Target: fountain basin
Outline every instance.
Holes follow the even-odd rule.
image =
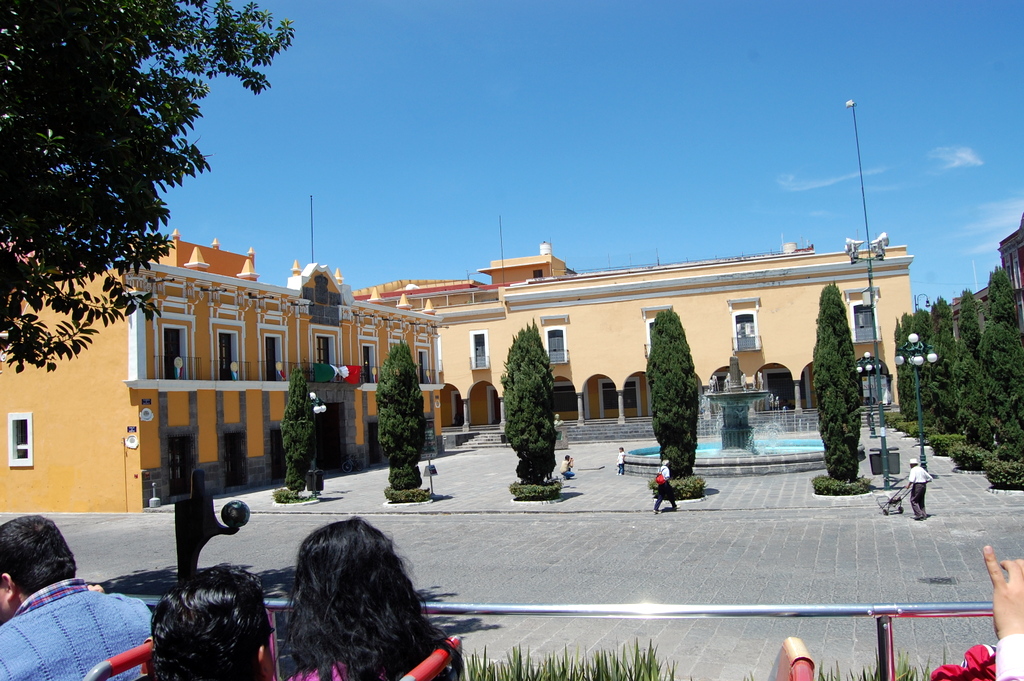
[[[739,449],[723,449],[715,443],[702,443],[698,445],[693,473],[702,477],[748,476],[825,470],[823,445],[820,439],[788,439],[754,442],[756,453]],[[631,450],[626,455],[625,474],[650,478],[655,476],[660,465],[660,447],[650,447]]]

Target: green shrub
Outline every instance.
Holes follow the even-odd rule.
[[[430,501],[431,495],[429,489],[395,489],[389,486],[384,491],[386,499],[391,503],[420,503]]]
[[[871,490],[871,480],[868,478],[860,478],[852,482],[848,482],[837,480],[826,475],[821,475],[811,479],[815,494],[823,496],[846,496],[866,494]]]
[[[1020,461],[1024,460],[1022,456],[1020,445],[1012,443],[1005,443],[996,447],[994,451],[995,457],[1002,461]]]
[[[902,415],[898,412],[886,412],[884,415],[885,423],[886,427],[893,430],[903,431],[906,421]]]
[[[272,490],[272,498],[275,503],[282,504],[289,504],[305,502],[314,498],[309,495],[303,495],[286,487]]]
[[[935,455],[938,456],[948,457],[950,447],[956,444],[966,444],[966,436],[959,434],[936,434],[928,437],[928,442],[931,446]]]
[[[610,681],[616,679],[626,681],[670,681],[676,677],[676,664],[657,660],[657,650],[650,644],[643,650],[635,640],[632,645],[627,644],[623,646],[621,653],[597,650],[587,658],[581,658],[579,653],[570,654],[567,649],[562,652],[545,655],[534,661],[528,652],[517,646],[508,651],[505,662],[489,660],[485,650],[483,654],[474,654],[466,659],[463,677],[464,681]]]
[[[706,482],[704,478],[697,476],[689,476],[684,478],[673,478],[669,482],[675,494],[676,500],[685,500],[700,499],[704,497]],[[648,481],[648,487],[652,492],[652,496],[656,496],[658,486],[654,479]]]
[[[992,486],[997,489],[1014,490],[1024,490],[1024,462],[1014,461],[1003,461],[993,457],[985,459],[984,468],[985,475]]]
[[[542,501],[555,500],[560,498],[562,484],[559,480],[543,484],[526,484],[519,482],[512,483],[508,488],[515,501]]]
[[[959,444],[954,443],[948,448],[949,456],[959,469],[967,471],[980,471],[984,469],[986,460],[993,457],[992,453],[981,447],[967,443]]]

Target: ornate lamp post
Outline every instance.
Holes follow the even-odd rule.
[[[866,253],[860,249],[866,241],[847,238],[845,250],[854,265],[864,259],[867,263],[868,289],[864,295],[864,305],[871,310],[874,358],[879,356],[878,329],[873,282],[873,261],[884,261],[885,249],[890,242],[884,231],[874,240],[869,243]],[[875,390],[878,413],[882,467],[885,491],[890,490],[888,455],[884,417],[883,388],[880,362],[874,362],[876,391]],[[868,222],[856,114],[856,103],[850,99],[845,105],[853,112],[853,117],[862,199],[866,238],[869,238]]]
[[[871,352],[865,352],[863,357],[857,360],[857,369],[858,373],[870,377],[875,367]],[[870,433],[870,437],[876,437],[874,415],[871,408],[872,406],[869,400],[868,422]],[[869,387],[869,396],[875,392]]]
[[[315,392],[310,392],[309,397],[312,407],[314,426],[314,450],[311,470],[307,474],[307,488],[309,488],[313,497],[318,497],[323,487],[323,473],[317,468],[318,442],[318,431],[316,427],[316,416],[327,411],[327,406],[323,401],[319,399]]]
[[[920,454],[920,465],[927,471],[927,464],[924,447],[923,413],[921,400],[920,383],[920,368],[926,361],[931,364],[935,363],[938,358],[931,345],[921,342],[917,333],[910,333],[907,342],[898,347],[895,360],[897,365],[901,366],[906,362],[910,362],[914,370],[915,388],[918,423],[918,430]]]

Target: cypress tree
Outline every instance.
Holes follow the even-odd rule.
[[[1006,272],[998,267],[991,275],[989,283],[989,309],[979,348],[980,363],[985,375],[985,387],[988,398],[989,412],[1000,458],[1008,460],[1024,460],[1024,362],[1024,349],[1017,324],[1012,289]]]
[[[422,393],[419,387],[417,371],[408,344],[401,342],[391,347],[388,355],[381,367],[376,396],[379,418],[379,440],[382,451],[389,459],[389,484],[393,490],[418,489],[422,482],[418,463],[424,443],[426,422]]]
[[[554,379],[537,324],[533,323],[516,334],[510,347],[501,380],[504,392],[505,421],[505,433],[509,443],[518,456],[517,475],[523,484],[541,484],[549,478],[555,467],[554,451],[556,435],[554,424],[553,400]]]
[[[312,407],[308,394],[308,386],[303,370],[293,370],[290,375],[287,401],[283,417],[280,424],[286,463],[286,487],[294,492],[300,492],[305,486],[305,480],[315,449],[315,434]]]
[[[646,369],[651,392],[652,426],[663,456],[668,461],[673,476],[682,477],[692,476],[697,444],[697,424],[699,413],[699,383],[685,332],[677,314],[669,309],[658,313],[651,327],[651,346]]]
[[[825,459],[828,475],[834,479],[847,482],[856,481],[859,469],[858,456],[861,396],[850,327],[839,288],[833,283],[823,288],[819,302],[819,314],[817,320],[817,336],[813,356],[813,381],[819,412],[819,428],[825,449]]]
[[[988,414],[987,396],[985,392],[985,381],[979,358],[981,335],[978,305],[971,291],[964,289],[960,301],[960,312],[958,320],[958,338],[954,371],[954,382],[958,398],[958,432],[964,434],[968,442],[991,450],[993,439],[990,420]]]
[[[932,334],[932,344],[939,359],[935,364],[927,364],[922,367],[922,381],[927,377],[929,400],[928,408],[930,412],[932,425],[938,433],[958,433],[957,415],[958,411],[958,395],[953,378],[955,367],[956,344],[953,335],[952,311],[948,303],[941,297],[936,300],[931,309]]]

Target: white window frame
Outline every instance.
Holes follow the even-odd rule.
[[[279,361],[284,368],[285,344],[285,339],[283,333],[274,332],[270,333],[262,333],[260,340],[260,344],[258,350],[258,355],[260,358],[260,365],[257,369],[259,380],[266,381],[265,368],[266,363],[270,361],[266,352],[266,341],[271,338],[275,340],[276,344],[277,355],[274,360],[275,364],[273,368],[274,373],[282,380],[285,380],[280,375],[281,371],[279,371],[276,365]]]
[[[335,364],[336,355],[335,350],[336,344],[336,340],[333,334],[324,334],[316,333],[314,336],[313,350],[314,354],[314,362],[318,363]],[[328,357],[326,362],[320,362],[318,357],[316,356],[318,352],[318,343],[320,338],[327,339],[327,353]]]
[[[756,309],[735,310],[732,314],[732,331],[733,347],[734,351],[747,351],[760,350],[761,346],[759,330],[759,326],[758,313]],[[755,347],[741,348],[739,346],[738,322],[737,317],[749,315],[753,318],[753,334],[742,336],[745,338],[754,338]]]
[[[546,351],[548,354],[550,363],[555,364],[569,364],[569,359],[567,335],[566,327],[562,326],[548,327],[544,329],[544,343]],[[562,351],[564,355],[561,360],[556,362],[551,356],[551,352],[550,341],[552,332],[561,332],[563,349]]]
[[[189,353],[189,336],[190,326],[182,324],[171,323],[160,325],[159,337],[157,341],[160,347],[160,355],[166,357],[168,353],[166,346],[166,332],[170,330],[174,330],[179,332],[179,340],[180,352],[179,356],[183,361],[183,365],[181,368],[181,377],[184,379],[195,379],[194,375],[189,377],[188,372],[195,369],[188,363]],[[164,371],[164,367],[155,367],[159,375],[163,376]]]
[[[379,363],[378,343],[376,339],[360,339],[359,354],[359,363],[361,370],[366,369],[370,374],[370,383],[374,383],[379,371]],[[369,362],[365,362],[364,357],[366,348],[370,348],[370,353]],[[362,380],[367,377],[361,377]]]
[[[857,336],[858,325],[857,324],[857,313],[858,308],[866,308],[862,301],[850,300],[850,318],[851,334],[855,344],[874,342],[876,340],[881,340],[877,310],[877,298],[875,298],[874,312],[872,314],[872,321],[874,326],[872,338],[860,339]]]
[[[470,331],[470,356],[471,370],[490,369],[489,335],[488,330],[477,330],[475,331]],[[476,343],[475,339],[479,336],[484,338],[482,364],[478,362],[476,351]]]
[[[880,288],[876,286],[871,291],[871,297],[875,310],[873,315],[874,337],[862,340],[857,338],[857,323],[856,316],[858,307],[864,307],[864,297],[868,294],[869,288],[847,290],[844,292],[849,310],[848,321],[850,325],[851,338],[855,344],[869,343],[875,340],[881,341],[880,326],[880,320],[877,312],[880,299]]]
[[[231,358],[228,365],[234,363],[239,367],[239,372],[232,372],[237,374],[237,378],[233,378],[230,380],[242,380],[241,369],[244,364],[244,360],[241,356],[241,345],[240,341],[241,329],[237,329],[230,327],[221,326],[213,330],[216,352],[215,356],[216,380],[228,380],[220,378],[221,359],[220,354],[220,338],[222,334],[230,336],[230,344]]]
[[[34,467],[34,450],[33,413],[9,413],[7,423],[9,459],[9,467]],[[27,441],[24,445],[15,442],[15,422],[27,421]],[[25,457],[18,457],[19,452],[24,452]]]

